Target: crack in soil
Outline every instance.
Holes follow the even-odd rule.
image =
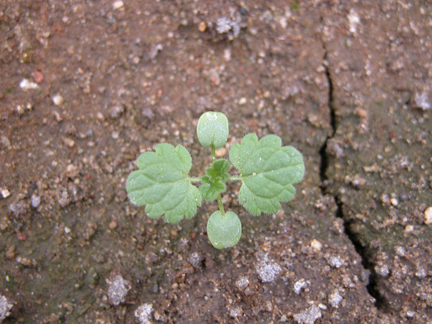
[[[361,244],[358,238],[358,235],[351,230],[351,222],[344,219],[343,214],[343,204],[337,195],[333,196],[337,206],[336,217],[343,219],[344,228],[344,232],[352,243],[356,251],[360,256],[362,260],[362,264],[365,269],[369,271],[369,282],[366,287],[368,292],[375,300],[375,306],[379,309],[386,309],[388,304],[387,301],[377,288],[377,274],[374,268],[374,264],[369,261],[366,248]],[[337,128],[337,124],[335,112],[333,92],[333,85],[327,59],[327,55],[328,53],[324,46],[325,51],[323,59],[326,77],[329,85],[328,98],[328,104],[330,111],[330,124],[332,128],[332,134],[326,138],[326,140],[319,151],[321,157],[319,173],[321,183],[320,188],[323,195],[327,193],[327,183],[328,178],[326,173],[328,168],[329,161],[327,151],[327,141],[335,136]]]

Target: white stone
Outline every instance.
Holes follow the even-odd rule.
[[[360,17],[357,12],[353,9],[350,9],[349,15],[347,17],[349,21],[349,29],[351,33],[356,34],[357,32],[357,26],[360,22]]]
[[[313,239],[310,244],[313,250],[314,249],[316,251],[320,251],[322,247],[322,243],[315,239]]]
[[[124,6],[124,2],[122,1],[115,1],[113,4],[113,9],[116,10],[122,8]]]
[[[59,94],[55,94],[52,98],[53,103],[58,106],[62,104],[64,101],[63,97]]]
[[[8,189],[6,188],[2,188],[0,189],[2,197],[5,198],[9,197],[10,195],[10,193]]]
[[[41,200],[42,199],[38,196],[33,194],[31,197],[31,205],[34,209],[35,208],[39,207]]]
[[[432,207],[428,207],[425,211],[425,217],[424,222],[427,226],[428,225],[432,224]]]
[[[294,284],[293,291],[298,295],[299,295],[301,291],[301,289],[305,288],[307,286],[307,282],[303,278],[299,280]]]
[[[20,83],[20,87],[25,90],[32,89],[37,89],[38,87],[38,85],[36,83],[32,82],[27,79],[23,79]]]

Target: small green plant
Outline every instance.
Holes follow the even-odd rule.
[[[133,171],[127,179],[126,187],[130,201],[139,206],[145,206],[145,212],[151,219],[164,215],[167,222],[174,223],[179,222],[183,217],[190,218],[194,216],[203,199],[207,201],[217,200],[219,207],[210,217],[207,224],[207,234],[212,245],[219,249],[236,246],[241,236],[242,228],[239,217],[232,211],[225,212],[221,197],[226,188],[226,181],[242,181],[239,193],[239,203],[245,207],[247,211],[254,215],[263,213],[272,214],[278,212],[281,208],[280,202],[286,202],[292,199],[297,191],[293,186],[303,178],[305,169],[302,156],[299,151],[290,146],[282,146],[280,137],[273,135],[267,135],[259,140],[255,134],[248,134],[238,143],[233,144],[229,152],[229,159],[240,175],[229,176],[230,164],[227,159],[217,159],[215,150],[225,145],[229,136],[228,118],[221,112],[206,112],[200,117],[197,127],[197,135],[202,146],[211,148],[212,166],[205,170],[205,175],[198,177],[190,177],[189,172],[192,166],[192,157],[183,145],[179,145],[175,147],[168,143],[157,144],[155,152],[146,152],[139,156],[137,163],[139,170]],[[200,188],[196,187],[193,183],[201,183]]]

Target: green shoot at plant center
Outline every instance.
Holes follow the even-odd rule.
[[[222,112],[207,112],[200,116],[197,127],[198,141],[205,147],[211,148],[212,166],[205,170],[205,175],[198,177],[190,177],[189,173],[192,166],[192,157],[183,145],[173,146],[167,143],[158,144],[154,152],[146,152],[140,155],[137,161],[138,170],[134,171],[128,176],[126,187],[130,201],[139,206],[145,206],[145,212],[151,219],[164,215],[166,221],[173,223],[179,222],[183,217],[190,218],[194,216],[203,199],[207,201],[217,200],[219,209],[210,216],[207,225],[207,234],[212,245],[219,249],[235,246],[240,239],[242,228],[239,217],[233,212],[224,210],[221,194],[226,191],[226,181],[240,181],[239,202],[250,213],[254,215],[277,213],[281,208],[280,202],[286,202],[292,199],[296,192],[293,185],[301,181],[304,175],[305,168],[301,152],[290,146],[283,146],[280,138],[275,135],[267,135],[259,140],[255,134],[247,134],[240,142],[230,146],[229,157],[231,164],[239,171],[239,176],[230,176],[229,171],[231,167],[229,160],[216,158],[215,149],[225,146],[229,133],[228,119]],[[198,189],[194,183],[200,184]]]

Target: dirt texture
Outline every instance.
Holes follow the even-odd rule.
[[[432,3],[425,1],[225,1],[197,1],[5,0],[0,3],[0,282],[0,322],[10,323],[432,323]],[[275,215],[250,216],[238,202],[239,183],[230,183],[223,197],[225,208],[239,214],[243,227],[243,235],[237,247],[220,251],[212,247],[207,238],[206,220],[217,207],[217,202],[204,202],[193,219],[174,224],[147,218],[143,209],[130,204],[124,186],[139,154],[163,142],[185,145],[193,158],[192,176],[201,176],[212,161],[209,150],[199,146],[196,135],[197,118],[207,110],[225,112],[231,124],[227,150],[247,133],[274,134],[303,153],[306,169],[305,179],[297,185],[297,196]]]

